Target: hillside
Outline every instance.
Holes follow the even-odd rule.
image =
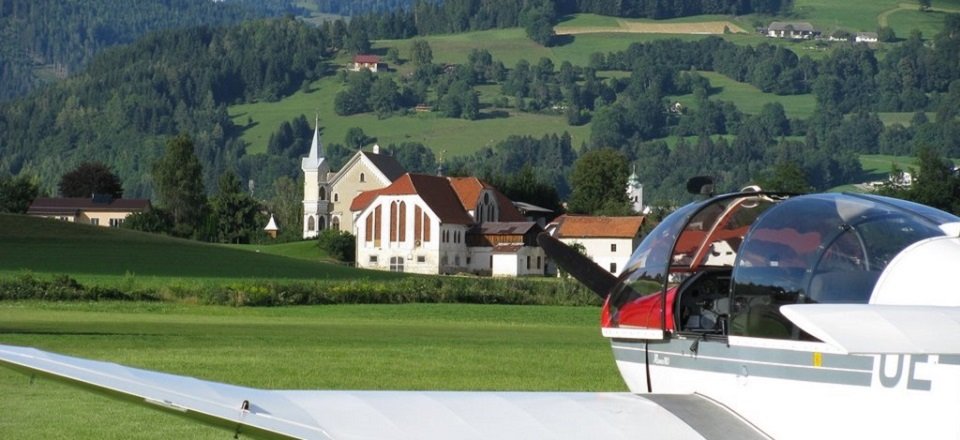
[[[774,162],[789,159],[800,143],[823,154],[800,156],[801,165],[814,187],[828,188],[862,175],[854,160],[857,154],[913,155],[917,142],[934,145],[947,155],[957,155],[949,85],[959,76],[949,61],[957,58],[950,35],[937,33],[951,20],[952,0],[924,13],[887,2],[863,8],[872,19],[839,23],[851,31],[869,29],[868,22],[889,23],[901,40],[873,48],[845,43],[795,42],[762,37],[751,30],[774,19],[823,21],[851,16],[854,7],[800,0],[791,17],[708,15],[657,20],[578,14],[559,17],[557,44],[550,47],[535,44],[521,27],[421,36],[432,49],[432,58],[421,68],[413,58],[410,39],[377,39],[368,50],[389,60],[391,70],[361,80],[338,72],[374,30],[359,27],[356,23],[383,24],[366,18],[313,27],[298,20],[282,19],[223,28],[158,33],[103,55],[84,72],[22,101],[0,107],[0,173],[37,175],[43,188],[52,192],[57,177],[81,160],[100,160],[115,168],[129,196],[152,197],[150,169],[168,138],[182,131],[194,137],[208,191],[213,192],[218,174],[233,168],[243,181],[255,180],[259,198],[273,197],[272,184],[280,177],[299,178],[298,157],[304,153],[304,129],[319,112],[324,140],[340,158],[357,147],[345,138],[350,128],[362,128],[368,143],[394,144],[434,155],[421,163],[443,159],[457,166],[458,171],[516,173],[540,152],[522,152],[512,158],[505,156],[567,131],[566,143],[572,151],[608,146],[623,151],[628,161],[654,167],[664,159],[661,146],[673,150],[679,138],[721,140],[719,157],[740,157],[726,178],[733,189],[769,170]],[[569,194],[567,177],[576,155],[565,162],[537,172],[537,178]],[[649,193],[671,200],[676,194],[658,191],[678,179],[653,174]],[[283,125],[305,115],[290,143],[273,142]],[[363,95],[349,109],[338,108],[338,95]],[[672,167],[678,173],[709,172],[721,163],[700,168]],[[685,106],[678,114],[654,111],[675,101]],[[432,106],[432,112],[412,112],[418,103]],[[901,65],[918,65],[915,76]],[[900,30],[916,25],[921,35]],[[369,90],[390,92],[374,99]],[[752,130],[753,118],[765,129]],[[915,123],[917,111],[929,116]]]
[[[89,279],[116,279],[130,278],[142,281],[165,278],[183,282],[192,279],[196,282],[254,279],[321,280],[368,278],[377,279],[391,278],[393,274],[358,270],[340,265],[274,255],[254,249],[248,250],[120,229],[113,229],[17,215],[0,214],[0,274],[16,274],[26,272],[40,274],[68,274],[82,281]]]
[[[138,0],[137,7],[129,7],[129,2],[122,0],[84,0],[81,7],[74,1],[50,0],[0,0],[0,101],[23,96],[46,82],[62,79],[81,70],[98,54],[109,47],[131,43],[150,32],[167,29],[182,29],[198,25],[219,26],[296,11],[290,0],[232,0],[228,2],[181,0],[166,1]]]

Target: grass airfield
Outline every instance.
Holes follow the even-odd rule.
[[[261,308],[201,305],[185,300],[145,302],[55,302],[0,300],[0,344],[28,346],[65,354],[209,380],[265,389],[478,390],[624,390],[607,344],[598,332],[598,307],[524,306],[458,304],[342,305]],[[274,245],[227,246],[192,242],[155,235],[11,215],[0,215],[0,277],[15,278],[27,275],[44,278],[67,274],[85,284],[129,288],[242,284],[264,279],[280,283],[321,279],[341,283],[400,280],[412,276],[356,269],[323,262],[313,241]],[[0,417],[0,439],[110,439],[227,438],[231,433],[150,409],[103,397],[46,379],[31,381],[28,375],[0,367]]]
[[[24,345],[76,356],[258,388],[298,389],[624,391],[606,341],[598,334],[598,308],[578,307],[446,305],[429,304],[252,308],[145,303],[65,303],[21,302],[0,304],[0,344]],[[0,393],[8,398],[0,400],[0,438],[33,439],[64,438],[112,439],[223,438],[230,433],[150,409],[96,395],[41,378],[31,383],[29,376],[0,367]]]

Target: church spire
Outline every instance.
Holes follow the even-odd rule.
[[[319,128],[319,116],[317,113],[315,124],[315,130],[311,146],[310,155],[309,157],[314,159],[323,158],[324,156],[322,145],[320,141]]]
[[[314,135],[308,156],[302,159],[302,169],[306,170],[309,169],[316,169],[324,160],[324,155],[319,133],[319,114],[316,118]]]

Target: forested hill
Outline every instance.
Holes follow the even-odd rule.
[[[733,14],[737,15],[755,12],[768,14],[787,13],[792,6],[794,0],[673,0],[669,1],[657,0],[532,0],[524,1],[512,0],[492,1],[458,0],[307,0],[303,2],[313,4],[318,10],[329,13],[351,16],[373,13],[396,12],[400,10],[415,11],[427,11],[432,8],[443,9],[448,17],[456,20],[461,13],[468,19],[484,22],[482,15],[499,14],[505,16],[512,14],[515,21],[521,10],[531,6],[538,7],[544,3],[559,14],[592,13],[622,17],[635,17],[664,18],[706,14]]]
[[[225,1],[191,0],[0,0],[0,101],[24,95],[47,80],[64,77],[90,62],[95,54],[110,46],[130,43],[149,32],[166,29],[183,28],[205,24],[214,26],[239,23],[246,20],[297,12],[291,0],[233,0]]]
[[[30,97],[0,106],[0,173],[27,173],[41,177],[46,190],[51,190],[61,173],[82,161],[100,161],[110,165],[124,182],[125,197],[149,196],[149,167],[162,152],[165,141],[175,134],[189,133],[194,139],[204,169],[207,186],[211,187],[226,163],[235,163],[244,152],[238,138],[238,129],[229,119],[225,106],[230,103],[275,99],[288,95],[319,77],[324,67],[327,45],[320,30],[292,18],[281,18],[222,28],[203,27],[152,34],[131,45],[108,50],[95,59],[84,72],[37,92]]]

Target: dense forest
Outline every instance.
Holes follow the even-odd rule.
[[[290,94],[321,76],[324,72],[328,46],[324,37],[317,29],[292,18],[255,21],[227,28],[194,27],[188,30],[167,31],[151,34],[132,45],[106,50],[81,73],[41,90],[30,97],[0,106],[0,173],[25,173],[42,177],[48,191],[58,176],[80,161],[99,161],[112,166],[123,182],[126,197],[151,196],[149,166],[159,155],[166,139],[181,132],[192,136],[204,168],[204,182],[211,191],[225,166],[239,163],[246,147],[238,141],[240,127],[235,126],[227,115],[226,106],[233,103],[276,99]]]
[[[134,2],[123,0],[0,0],[0,101],[23,95],[41,85],[45,79],[63,78],[85,66],[97,54],[107,47],[131,43],[151,31],[207,25],[214,26],[233,24],[252,19],[298,12],[291,0],[233,0],[226,2],[187,0],[138,0]]]

